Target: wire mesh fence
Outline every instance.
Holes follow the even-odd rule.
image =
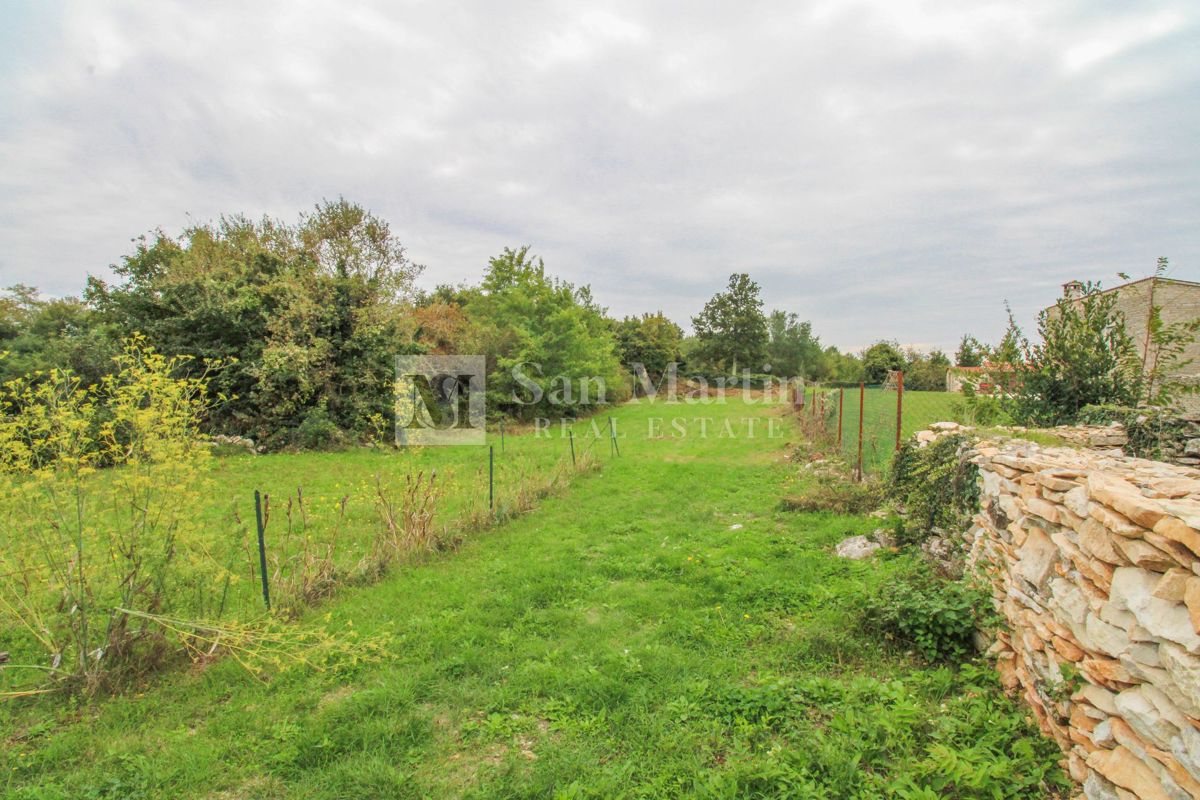
[[[292,454],[285,458],[266,456],[237,460],[220,483],[232,491],[208,510],[216,526],[222,517],[233,530],[234,549],[225,553],[225,574],[234,578],[223,587],[217,608],[203,609],[216,615],[255,613],[264,604],[260,556],[266,558],[268,582],[276,604],[303,606],[347,581],[359,580],[392,559],[457,546],[463,535],[528,510],[540,499],[562,487],[577,473],[594,467],[600,457],[610,457],[610,427],[579,424],[546,432],[489,429],[487,448],[412,448],[348,454]],[[259,553],[251,487],[262,489],[265,506],[265,553]]]
[[[799,391],[795,410],[810,433],[827,447],[837,450],[858,475],[882,475],[889,470],[893,454],[903,440],[936,421],[953,419],[958,412],[955,405],[959,400],[958,394],[935,391],[910,391],[903,388],[902,375],[897,380],[873,384],[835,385],[811,385]]]

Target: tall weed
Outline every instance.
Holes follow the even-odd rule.
[[[128,612],[155,614],[170,611],[173,597],[195,591],[210,592],[220,585],[223,572],[192,512],[204,488],[203,466],[209,454],[197,435],[204,410],[205,378],[174,378],[184,359],[165,357],[134,337],[116,360],[116,371],[91,388],[66,371],[55,371],[9,382],[0,389],[0,513],[8,533],[0,557],[0,608],[6,626],[24,630],[32,663],[4,665],[6,670],[31,669],[48,673],[54,680],[91,691],[116,669],[129,666],[138,644],[153,644],[155,629]]]

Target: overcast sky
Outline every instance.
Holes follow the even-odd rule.
[[[87,274],[107,275],[138,234],[160,226],[171,232],[229,211],[294,219],[320,198],[344,195],[384,216],[426,272],[421,283],[476,281],[489,257],[509,245],[531,244],[554,273],[592,286],[597,299],[617,315],[661,309],[684,325],[732,271],[747,271],[762,285],[767,303],[810,319],[825,342],[855,349],[885,336],[916,345],[953,347],[964,330],[994,341],[1003,332],[1005,298],[1025,323],[1073,277],[1116,283],[1115,272],[1147,276],[1161,254],[1171,257],[1174,277],[1200,280],[1200,2],[900,1],[605,3],[521,2],[19,3],[0,2],[0,286],[23,281],[56,295],[78,293]]]

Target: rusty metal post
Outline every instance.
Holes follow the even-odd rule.
[[[896,432],[895,448],[898,452],[901,445],[903,409],[904,379],[904,372],[899,370],[897,378],[897,393]]]
[[[865,383],[860,383],[860,397],[859,414],[856,475],[857,481],[861,482],[863,475],[862,463],[863,445],[863,427],[865,400]]]
[[[838,419],[837,436],[837,442],[840,449],[843,441],[843,418],[844,396],[844,387],[839,389]]]

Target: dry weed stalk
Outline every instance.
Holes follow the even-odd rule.
[[[410,474],[405,477],[399,504],[393,499],[393,494],[380,475],[376,475],[376,508],[380,523],[364,572],[383,571],[399,553],[424,553],[444,549],[444,543],[435,526],[434,519],[441,493],[436,471],[427,475],[422,471],[414,475]]]
[[[342,495],[337,506],[337,514],[330,537],[324,542],[316,541],[309,531],[309,518],[302,487],[298,487],[294,496],[290,494],[284,507],[287,525],[283,541],[271,559],[273,565],[272,584],[278,587],[278,609],[290,616],[297,614],[302,607],[332,594],[341,577],[336,564],[336,556],[345,526],[346,512],[349,495]],[[299,541],[299,550],[293,553],[295,540]]]

